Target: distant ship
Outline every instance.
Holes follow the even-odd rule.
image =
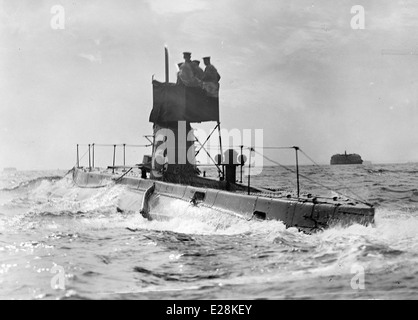
[[[18,170],[14,167],[6,167],[2,170],[5,172],[14,172]]]
[[[363,164],[363,161],[360,155],[356,154],[348,154],[347,155],[346,150],[344,154],[336,154],[331,157],[330,164],[333,165],[356,164]]]

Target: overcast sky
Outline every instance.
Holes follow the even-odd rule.
[[[346,152],[359,153],[363,159],[378,163],[418,161],[418,1],[372,0],[365,1],[343,0],[336,1],[274,0],[108,0],[62,1],[2,0],[0,5],[0,168],[13,166],[19,169],[70,169],[75,163],[75,147],[77,143],[114,143],[145,144],[144,135],[153,133],[148,119],[152,104],[151,77],[164,80],[164,44],[170,49],[170,77],[174,81],[176,70],[175,65],[182,60],[182,51],[190,51],[194,59],[209,55],[221,75],[220,107],[222,127],[228,129],[263,129],[265,146],[299,146],[318,163],[328,163],[332,154]],[[365,30],[353,30],[350,25],[353,5],[365,6]],[[51,8],[60,4],[65,10],[65,30],[51,29]],[[280,161],[280,153],[268,153]]]

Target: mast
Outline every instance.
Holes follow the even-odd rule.
[[[169,59],[168,48],[169,47],[165,46],[165,82],[168,83],[169,83]]]

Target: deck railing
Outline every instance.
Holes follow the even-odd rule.
[[[146,148],[152,146],[152,144],[143,145],[125,144],[127,143],[119,144],[99,144],[93,143],[91,144],[77,144],[77,157],[76,164],[79,169],[80,167],[80,162],[88,153],[88,167],[91,171],[91,169],[95,168],[95,147],[109,147],[113,148],[113,153],[112,162],[113,174],[117,163],[116,160],[116,152],[118,147],[122,147],[123,153],[123,161],[122,165],[126,167],[126,154],[127,148]],[[87,147],[87,150],[80,159],[80,147],[84,147],[82,146]]]

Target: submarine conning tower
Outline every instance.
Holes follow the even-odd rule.
[[[217,84],[215,92],[212,85],[208,85],[201,80],[198,85],[187,85],[178,79],[176,83],[169,82],[168,67],[168,52],[166,47],[165,54],[165,70],[166,77],[165,82],[160,82],[156,80],[152,79],[153,97],[153,105],[149,120],[153,125],[153,144],[151,168],[151,178],[170,182],[188,184],[198,172],[195,161],[195,150],[194,145],[195,139],[191,125],[193,123],[216,121],[219,129],[219,84]]]

